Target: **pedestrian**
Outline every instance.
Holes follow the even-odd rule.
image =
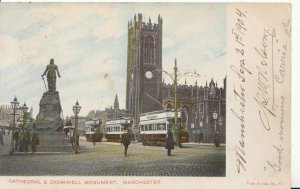
[[[199,145],[201,141],[203,144],[203,134],[204,133],[200,132],[199,139]]]
[[[32,153],[35,153],[36,151],[36,146],[39,145],[39,138],[38,134],[34,131],[31,138],[31,143]]]
[[[124,154],[126,158],[127,156],[128,147],[133,139],[133,134],[131,130],[129,129],[130,130],[125,130],[121,137],[121,141],[124,147]]]
[[[27,131],[29,130],[26,130],[25,135],[24,144],[24,148],[25,152],[26,152],[30,151],[28,149],[29,144],[30,146],[30,141],[31,137],[29,132]]]
[[[171,130],[169,128],[167,135],[166,143],[165,147],[167,150],[167,155],[170,156],[171,156],[171,150],[174,149],[173,134]]]
[[[78,148],[79,146],[79,133],[76,133],[76,144]]]
[[[14,133],[13,132],[13,136],[15,143],[15,150],[16,152],[19,144],[19,133],[16,129]]]
[[[25,140],[25,135],[23,131],[21,134],[20,132],[19,146],[19,150],[20,152],[24,152]]]
[[[96,133],[93,133],[92,136],[92,140],[94,147],[96,143]]]
[[[72,137],[72,133],[70,129],[67,135],[68,139],[68,143],[72,143],[72,139],[71,141]]]
[[[4,146],[4,142],[3,135],[4,134],[0,133],[0,142],[2,146]]]

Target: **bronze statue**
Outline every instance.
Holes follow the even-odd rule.
[[[48,64],[45,71],[43,75],[41,75],[42,77],[46,75],[47,72],[48,91],[56,91],[56,71],[59,78],[60,76],[60,75],[57,65],[54,64],[54,59],[50,59],[50,64]]]

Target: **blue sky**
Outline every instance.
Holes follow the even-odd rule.
[[[0,97],[0,104],[9,104],[15,94],[21,103],[26,102],[28,106],[34,108],[34,115],[38,114],[39,102],[45,89],[41,76],[50,59],[54,58],[62,77],[57,79],[57,88],[60,94],[64,116],[73,114],[72,107],[78,99],[83,108],[79,115],[86,115],[91,110],[112,106],[115,94],[119,96],[120,107],[125,108],[127,49],[127,25],[129,20],[133,18],[134,14],[142,13],[146,22],[150,19],[157,24],[158,14],[163,17],[163,70],[171,71],[176,57],[179,69],[182,73],[190,71],[200,73],[201,77],[197,78],[199,84],[204,85],[206,80],[210,81],[212,77],[222,86],[222,80],[226,74],[226,9],[225,4],[165,3],[79,3],[0,3],[0,83],[1,88]],[[196,78],[186,78],[188,84],[195,84]],[[164,76],[166,82],[171,82],[168,76]],[[184,83],[183,77],[179,83]]]

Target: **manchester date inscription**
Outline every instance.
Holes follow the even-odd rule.
[[[231,108],[231,112],[238,121],[240,126],[239,129],[240,132],[238,141],[235,147],[236,167],[238,173],[246,172],[246,167],[247,159],[246,161],[245,139],[246,125],[245,121],[246,117],[246,90],[244,86],[248,76],[253,74],[252,73],[247,66],[247,63],[245,57],[246,52],[245,51],[247,44],[246,45],[247,29],[246,25],[247,17],[247,11],[236,8],[235,11],[236,18],[235,22],[235,26],[232,30],[232,34],[235,44],[235,49],[236,57],[238,57],[237,63],[230,65],[231,70],[237,78],[233,84],[233,92],[235,103],[238,105],[234,108]]]

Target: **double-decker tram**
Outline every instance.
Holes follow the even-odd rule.
[[[174,128],[175,118],[174,110],[163,110],[161,111],[157,111],[145,113],[141,114],[140,119],[139,128],[142,139],[143,145],[164,145],[166,140],[168,130],[170,129],[173,130],[178,128]],[[177,113],[177,127],[179,128],[183,126],[185,120],[181,119],[184,112],[182,110],[178,110]]]
[[[106,138],[108,142],[120,142],[121,140],[121,135],[124,134],[124,130],[128,128],[126,127],[131,127],[132,125],[132,118],[128,118],[130,117],[126,118],[121,118],[109,121],[106,122],[105,127]]]

